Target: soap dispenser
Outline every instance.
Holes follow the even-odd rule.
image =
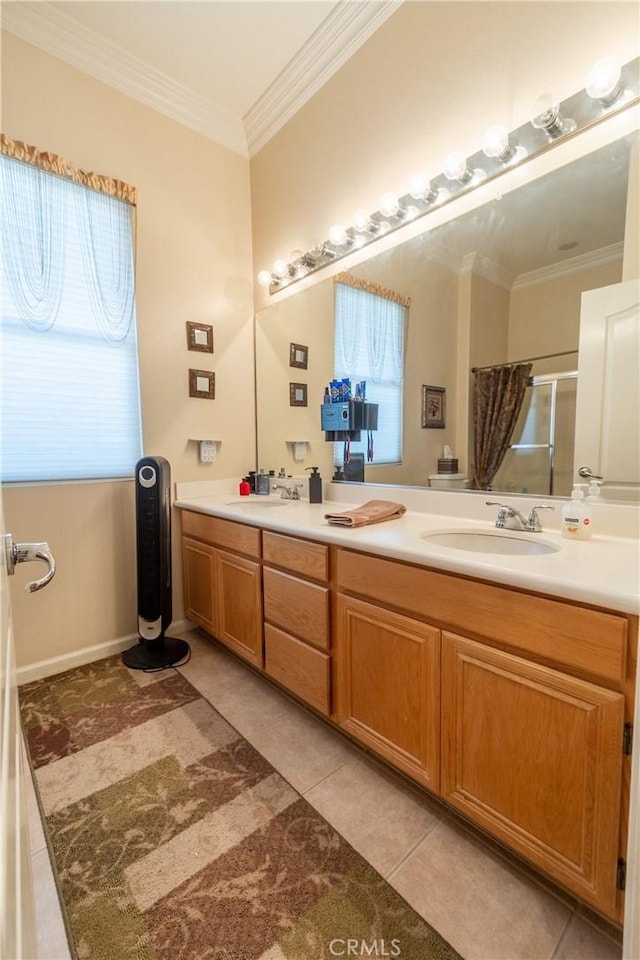
[[[583,485],[577,484],[573,488],[570,501],[565,504],[562,510],[562,523],[561,530],[562,536],[575,540],[587,540],[591,538],[591,509],[584,497]]]
[[[260,468],[259,472],[256,478],[256,487],[255,492],[259,495],[269,495],[270,491],[270,481],[269,477],[265,472],[263,468]]]
[[[599,502],[601,498],[600,481],[592,478],[589,483],[588,487],[588,491],[587,500],[591,502]]]
[[[322,503],[322,480],[317,466],[306,468],[306,469],[311,471],[309,479],[309,503]]]

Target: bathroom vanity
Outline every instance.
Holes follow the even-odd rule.
[[[351,736],[614,922],[622,922],[624,877],[638,625],[637,541],[602,538],[586,544],[566,543],[555,533],[541,534],[551,552],[544,555],[491,556],[431,544],[428,532],[448,525],[486,535],[492,524],[409,511],[402,519],[356,529],[330,527],[324,519],[325,505],[240,502],[229,495],[178,499],[181,510],[185,614],[223,644]]]

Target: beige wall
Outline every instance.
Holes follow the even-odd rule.
[[[267,470],[284,468],[287,474],[300,475],[311,466],[318,466],[323,479],[329,480],[333,473],[333,446],[325,442],[319,426],[319,410],[325,387],[333,376],[334,304],[332,281],[310,287],[301,303],[295,298],[290,298],[258,314],[256,320],[256,339],[257,405],[259,422],[264,425],[259,446],[259,466]],[[292,381],[307,383],[308,407],[297,407],[289,405],[289,385]],[[289,366],[290,342],[308,346],[308,366],[306,370]],[[294,462],[291,440],[308,440],[304,462]]]
[[[623,261],[617,260],[567,274],[563,274],[538,283],[515,287],[511,293],[508,359],[512,361],[529,357],[570,350],[577,350],[578,343],[582,292],[620,282]],[[552,369],[566,369],[562,362]],[[552,368],[547,365],[545,372]]]
[[[248,161],[19,40],[5,32],[2,49],[2,129],[9,136],[64,155],[78,165],[121,179],[138,187],[137,236],[137,299],[144,453],[168,457],[174,481],[241,476],[254,462],[254,411],[252,295]],[[12,586],[18,665],[29,664],[136,632],[134,514],[132,482],[4,488],[7,526],[17,540],[48,540],[59,564],[56,580],[43,594],[26,596],[21,587],[38,572],[19,568]],[[213,323],[215,353],[211,356],[186,350],[185,321]],[[188,398],[188,367],[216,370],[216,400],[210,401]],[[196,446],[187,441],[195,437],[223,439],[217,462],[210,466],[197,463]],[[174,620],[182,617],[178,538],[174,535]]]
[[[408,178],[419,171],[431,176],[442,170],[444,156],[455,148],[471,153],[479,149],[485,128],[499,121],[511,129],[527,121],[536,98],[551,88],[560,99],[579,90],[593,61],[613,53],[625,62],[638,55],[639,7],[634,2],[480,2],[406,2],[252,160],[251,177],[255,271],[269,267],[278,257],[288,258],[293,249],[310,249],[315,241],[325,239],[333,222],[349,225],[357,208],[375,209],[380,195],[389,189],[404,193]],[[268,296],[261,288],[256,296],[266,303]]]

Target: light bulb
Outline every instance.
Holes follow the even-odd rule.
[[[271,272],[266,270],[261,270],[257,276],[258,284],[264,287],[268,287],[272,281],[272,276]]]
[[[337,246],[342,246],[346,244],[348,237],[345,228],[340,224],[334,224],[329,231],[329,240],[332,245]]]
[[[400,206],[398,198],[394,193],[389,192],[384,194],[380,199],[379,208],[381,214],[385,217],[396,217],[400,209]]]
[[[596,62],[592,67],[588,75],[585,89],[588,95],[594,99],[598,99],[607,106],[613,103],[618,97],[622,90],[621,81],[621,65],[615,57],[610,56]]]
[[[537,129],[548,130],[556,125],[560,119],[559,110],[559,105],[554,99],[551,94],[542,94],[536,101],[533,108],[533,116],[531,120],[532,126]]]
[[[550,139],[554,139],[561,135],[576,130],[576,122],[571,119],[565,119],[560,115],[558,103],[550,93],[541,95],[534,105],[531,123],[534,128],[542,130]]]
[[[410,196],[417,200],[429,203],[434,203],[437,199],[437,193],[433,188],[430,182],[419,176],[411,178],[408,187],[408,192]]]
[[[412,220],[419,215],[419,210],[417,206],[413,204],[411,204],[406,207],[404,211],[404,215],[407,220]]]
[[[281,279],[289,275],[289,267],[287,263],[283,260],[276,260],[273,265],[273,272],[275,276]]]
[[[354,226],[355,230],[361,233],[368,231],[370,223],[369,214],[364,210],[358,210],[354,216]]]
[[[446,178],[452,181],[457,181],[464,184],[470,180],[472,175],[467,166],[465,154],[460,151],[456,151],[451,153],[446,157],[443,171]]]
[[[423,200],[431,185],[420,176],[413,176],[409,182],[408,189],[410,196],[417,200]]]
[[[496,159],[502,163],[505,163],[513,157],[515,150],[509,141],[509,133],[506,127],[500,125],[496,125],[489,128],[485,133],[483,143],[483,152],[487,157]]]

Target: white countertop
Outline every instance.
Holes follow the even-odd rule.
[[[640,545],[637,539],[595,534],[590,541],[575,542],[562,538],[556,529],[545,529],[542,533],[514,534],[545,542],[558,548],[557,552],[533,556],[495,555],[437,545],[420,535],[434,531],[455,530],[496,532],[492,520],[484,520],[412,508],[402,518],[356,528],[329,525],[324,513],[350,509],[371,499],[391,499],[398,503],[407,502],[402,490],[396,490],[392,497],[386,490],[366,489],[355,499],[351,490],[343,502],[331,499],[321,504],[310,504],[307,500],[287,501],[273,495],[240,497],[236,486],[206,494],[194,484],[179,485],[175,506],[266,528],[285,534],[299,536],[455,573],[634,614],[640,613]],[[541,513],[543,527],[547,514]],[[441,499],[440,504],[453,502]]]

